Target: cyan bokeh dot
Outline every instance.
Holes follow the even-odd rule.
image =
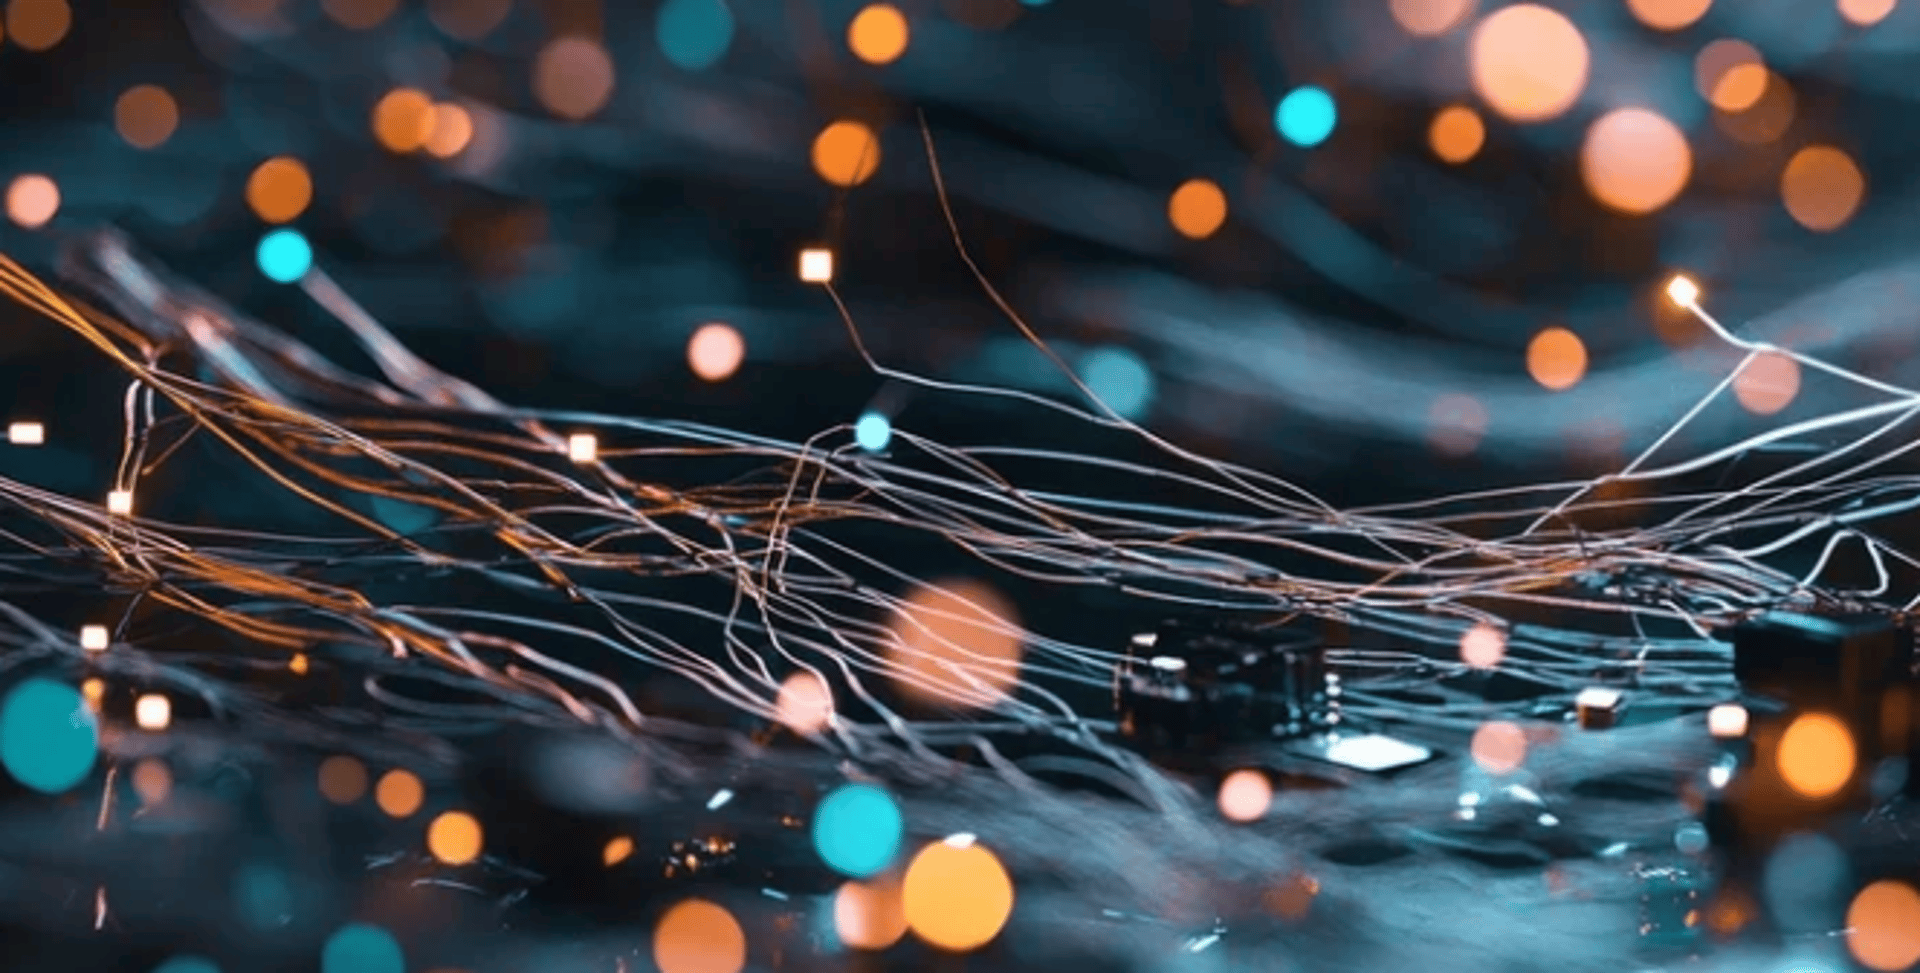
[[[267,234],[258,245],[256,256],[259,268],[268,278],[280,283],[292,283],[299,280],[310,270],[313,260],[313,252],[306,238],[295,229],[281,228]]]
[[[168,960],[154,969],[153,973],[220,973],[219,967],[211,961],[197,956],[179,956]]]
[[[1107,347],[1093,350],[1085,355],[1080,362],[1081,379],[1095,395],[1121,416],[1130,419],[1138,419],[1146,413],[1154,395],[1155,388],[1153,374],[1138,356],[1125,348]]]
[[[243,921],[251,928],[262,931],[285,926],[291,922],[293,909],[292,890],[284,873],[275,866],[262,863],[250,863],[239,869],[234,878],[234,901]]]
[[[1283,98],[1276,111],[1275,124],[1282,136],[1292,143],[1304,147],[1312,147],[1326,140],[1336,126],[1337,110],[1332,96],[1324,89],[1314,86],[1304,86],[1295,89]]]
[[[13,688],[0,708],[0,763],[24,786],[46,794],[59,794],[71,789],[87,778],[96,762],[99,739],[97,721],[79,692],[66,684],[41,679],[30,679]]]
[[[891,423],[885,416],[875,412],[868,412],[860,417],[855,426],[855,440],[860,447],[871,452],[878,452],[884,450],[890,442],[892,432]]]
[[[850,784],[835,790],[822,801],[815,812],[812,833],[817,852],[831,868],[850,877],[863,878],[879,873],[893,861],[901,845],[904,827],[901,811],[891,795],[881,788],[864,784]]]
[[[683,70],[696,71],[712,66],[726,53],[736,28],[734,18],[724,0],[668,0],[660,9],[656,22],[656,39],[662,51],[669,61]]]
[[[379,927],[367,924],[350,924],[337,931],[326,941],[322,954],[321,973],[405,973],[404,958],[399,944],[390,933]]]

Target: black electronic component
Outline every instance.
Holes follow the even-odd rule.
[[[1116,670],[1115,700],[1121,735],[1143,747],[1188,750],[1269,739],[1294,737],[1330,728],[1338,722],[1338,683],[1326,667],[1323,647],[1317,637],[1299,630],[1178,621],[1165,623],[1155,632],[1136,636],[1128,656]]]
[[[1774,612],[1733,628],[1734,673],[1744,689],[1790,702],[1810,693],[1825,697],[1824,702],[1853,702],[1874,695],[1888,685],[1912,680],[1914,661],[1912,637],[1886,616],[1866,614],[1832,615]]]

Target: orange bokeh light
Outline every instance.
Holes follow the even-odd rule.
[[[1692,173],[1692,152],[1679,128],[1662,116],[1644,108],[1617,109],[1598,118],[1589,129],[1582,147],[1581,169],[1589,190],[1598,201],[1615,210],[1634,215],[1648,214],[1670,203],[1684,188]]]
[[[1851,218],[1861,203],[1866,189],[1865,178],[1850,156],[1837,148],[1816,145],[1803,148],[1792,157],[1781,176],[1781,193],[1783,202],[1790,215],[1803,226],[1817,232],[1828,232],[1839,228]]]
[[[889,948],[904,936],[908,929],[900,881],[896,879],[883,879],[870,882],[851,881],[844,884],[835,895],[833,913],[835,930],[842,943],[851,948],[865,950],[881,950]]]
[[[1588,364],[1587,352],[1581,339],[1568,329],[1556,326],[1543,329],[1530,341],[1527,351],[1527,368],[1530,375],[1541,385],[1549,390],[1560,391],[1573,387],[1583,378]]]
[[[1473,760],[1482,769],[1493,775],[1502,776],[1519,769],[1524,763],[1527,751],[1527,742],[1523,728],[1510,722],[1494,721],[1482,724],[1473,735],[1470,747]]]
[[[1751,413],[1762,416],[1775,414],[1791,403],[1796,396],[1800,385],[1800,369],[1798,363],[1788,355],[1775,351],[1766,351],[1757,355],[1745,365],[1734,380],[1733,390],[1740,405]]]
[[[375,795],[376,803],[384,813],[396,818],[406,818],[417,812],[424,802],[424,786],[419,777],[405,769],[394,769],[383,775],[376,784]]]
[[[594,40],[577,36],[567,36],[553,39],[537,55],[534,66],[533,89],[540,102],[553,114],[564,119],[579,121],[598,113],[610,100],[615,84],[614,65],[606,49]]]
[[[1429,143],[1436,156],[1450,164],[1461,164],[1476,156],[1485,143],[1486,128],[1478,113],[1463,104],[1445,107],[1435,115],[1428,132]]]
[[[634,841],[629,837],[622,835],[609,840],[602,852],[603,864],[607,867],[612,867],[624,861],[631,856],[634,850]]]
[[[1448,32],[1460,25],[1475,9],[1477,0],[1390,0],[1390,10],[1395,20],[1410,34],[1421,37],[1437,36]]]
[[[696,330],[689,340],[687,351],[689,366],[698,377],[709,382],[719,382],[731,377],[743,362],[746,350],[744,339],[736,329],[724,323],[709,323]]]
[[[865,182],[877,169],[881,157],[880,146],[872,130],[862,123],[842,120],[832,123],[820,132],[812,145],[812,162],[817,175],[835,186],[850,187]]]
[[[115,105],[115,123],[117,131],[129,144],[142,149],[152,149],[166,142],[176,130],[179,122],[178,106],[173,98],[165,89],[156,85],[144,84],[130,88],[120,96]]]
[[[1897,4],[1897,0],[1838,0],[1838,11],[1844,19],[1857,26],[1870,26],[1879,22],[1891,13]]]
[[[1881,880],[1866,886],[1855,896],[1847,911],[1848,949],[1861,964],[1873,970],[1886,971],[1904,971],[1920,963],[1920,894],[1912,886],[1898,880]]]
[[[929,944],[951,952],[966,952],[985,945],[998,935],[1010,917],[1014,903],[1014,890],[1010,876],[994,854],[975,842],[949,839],[929,845],[916,855],[905,874],[902,893],[905,918],[914,934]]]
[[[343,805],[354,803],[366,794],[369,784],[369,775],[364,765],[352,756],[337,755],[328,758],[321,763],[319,769],[319,789],[324,798],[334,804]]]
[[[917,587],[895,612],[890,626],[899,644],[890,648],[890,661],[897,667],[896,682],[902,693],[922,701],[949,706],[984,707],[998,702],[1018,681],[1022,651],[1022,634],[1014,607],[988,585],[968,580],[950,580]]]
[[[472,815],[459,811],[450,811],[437,816],[429,827],[427,838],[428,848],[435,858],[445,864],[453,866],[465,865],[479,858],[484,842],[483,831],[478,821]]]
[[[746,964],[746,941],[744,931],[731,913],[720,905],[701,899],[689,899],[676,904],[662,916],[654,934],[653,953],[655,963],[663,973],[738,973]]]
[[[1716,111],[1714,117],[1716,124],[1731,138],[1750,145],[1766,144],[1779,139],[1789,128],[1795,116],[1796,102],[1792,89],[1785,79],[1773,72],[1768,72],[1766,84],[1758,100],[1749,107],[1738,112]]]
[[[27,174],[15,178],[9,186],[6,195],[6,208],[9,219],[24,229],[38,229],[52,220],[59,210],[62,196],[57,185],[50,177],[38,174]]]
[[[1587,42],[1575,25],[1561,13],[1538,4],[1522,3],[1503,8],[1484,19],[1472,34],[1469,52],[1472,83],[1476,92],[1497,113],[1516,122],[1540,122],[1562,115],[1576,103],[1587,82],[1591,57]]]
[[[1728,38],[1714,41],[1704,46],[1695,58],[1695,85],[1702,97],[1715,107],[1726,112],[1742,112],[1753,106],[1764,94],[1768,81],[1768,73],[1759,51],[1746,41]]]
[[[170,794],[174,781],[170,769],[165,761],[159,758],[146,758],[137,763],[132,776],[132,787],[144,806],[150,807],[164,802]]]
[[[449,103],[440,103],[433,106],[432,132],[425,145],[425,149],[436,157],[444,159],[457,155],[470,144],[474,134],[474,124],[471,114],[461,105]]]
[[[271,224],[289,223],[302,214],[311,203],[314,185],[305,166],[293,157],[280,156],[263,161],[250,176],[246,188],[246,200],[259,218]]]
[[[427,0],[428,17],[434,25],[449,36],[460,40],[475,41],[490,33],[504,21],[511,9],[511,0]]]
[[[1268,777],[1259,770],[1244,769],[1235,771],[1225,778],[1220,787],[1217,800],[1222,815],[1230,821],[1251,822],[1264,816],[1270,808],[1273,796],[1273,787]]]
[[[1826,714],[1810,713],[1797,717],[1788,727],[1779,742],[1776,759],[1782,777],[1792,790],[1808,799],[1823,799],[1839,792],[1853,776],[1857,760],[1854,741],[1845,724],[1835,717]]]
[[[1662,31],[1675,31],[1691,25],[1703,17],[1712,4],[1712,0],[1627,0],[1628,6],[1633,15],[1645,25]]]
[[[808,735],[820,732],[830,724],[833,713],[833,699],[830,689],[812,672],[800,671],[792,674],[782,683],[776,699],[776,711],[779,722],[799,734]]]
[[[861,10],[848,27],[848,47],[862,60],[873,65],[884,65],[897,60],[908,47],[910,35],[908,21],[899,8],[887,3],[874,3]]]
[[[397,8],[399,0],[322,0],[322,8],[335,21],[345,27],[355,30],[367,30],[385,21]]]
[[[44,52],[58,45],[70,30],[73,20],[72,10],[66,0],[9,0],[5,14],[5,32],[15,45],[29,52]]]
[[[409,153],[424,147],[434,134],[436,123],[435,105],[424,92],[409,88],[396,88],[378,100],[372,114],[372,129],[379,142],[389,150],[398,153]]]
[[[1483,622],[1475,624],[1462,634],[1459,646],[1460,657],[1468,666],[1478,669],[1493,669],[1503,661],[1506,649],[1506,639],[1504,633],[1495,626]]]
[[[1179,234],[1194,239],[1203,239],[1212,235],[1223,225],[1228,213],[1228,204],[1224,192],[1211,180],[1196,178],[1187,181],[1177,188],[1169,199],[1168,218]]]

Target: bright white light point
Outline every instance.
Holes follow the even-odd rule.
[[[147,694],[137,698],[135,710],[135,719],[140,728],[151,731],[159,731],[167,728],[171,719],[171,706],[168,697],[158,694]]]
[[[1696,302],[1700,294],[1700,290],[1697,284],[1689,278],[1683,275],[1677,275],[1667,284],[1667,295],[1675,304],[1684,307],[1690,307]]]
[[[1266,775],[1257,770],[1238,770],[1228,775],[1221,784],[1217,800],[1222,815],[1233,822],[1248,822],[1257,820],[1266,814],[1271,804],[1273,793],[1271,784]]]
[[[1589,687],[1581,691],[1576,698],[1576,707],[1606,710],[1613,709],[1621,702],[1622,693],[1615,689],[1604,687]]]
[[[106,627],[101,625],[86,625],[81,629],[80,638],[81,647],[88,651],[104,651],[109,647],[110,641],[109,633]]]
[[[593,462],[597,456],[597,438],[592,434],[581,433],[569,436],[568,443],[568,454],[571,461],[578,463],[586,463]]]
[[[1737,704],[1722,704],[1712,708],[1708,715],[1708,728],[1713,737],[1725,739],[1743,737],[1748,730],[1748,713],[1745,708]]]
[[[1183,672],[1188,665],[1183,658],[1169,656],[1155,656],[1151,661],[1152,668],[1172,673]]]
[[[45,442],[45,430],[43,424],[36,422],[16,422],[10,424],[8,428],[8,440],[15,445],[39,445]]]
[[[884,450],[890,441],[892,432],[890,422],[887,417],[876,412],[868,412],[860,417],[855,427],[855,438],[858,445],[869,452],[878,452]]]
[[[107,504],[108,509],[111,514],[123,516],[130,515],[133,509],[133,497],[131,491],[121,490],[115,490],[108,493]]]
[[[832,251],[824,248],[808,248],[801,252],[799,270],[801,279],[806,282],[824,284],[832,282],[834,272],[834,256]]]
[[[1490,669],[1498,666],[1504,657],[1506,644],[1504,635],[1497,627],[1484,623],[1477,623],[1463,634],[1460,644],[1460,654],[1463,661],[1471,667],[1478,669]]]
[[[729,789],[723,788],[715,793],[710,799],[706,806],[708,810],[716,810],[722,807],[732,800],[734,796],[733,792]]]
[[[949,836],[943,841],[949,846],[958,849],[964,849],[973,846],[977,839],[975,833],[961,832]]]
[[[1732,780],[1733,768],[1722,765],[1717,765],[1709,769],[1708,774],[1709,784],[1716,789],[1722,789]]]

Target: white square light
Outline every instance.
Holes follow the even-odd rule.
[[[14,422],[8,426],[8,440],[15,445],[42,445],[45,441],[45,429],[43,424],[36,422]]]
[[[1422,762],[1432,757],[1432,751],[1425,747],[1377,734],[1351,736],[1340,734],[1330,734],[1322,739],[1320,758],[1329,762],[1368,772],[1378,772],[1396,769]]]
[[[586,463],[593,462],[597,456],[597,438],[594,434],[578,433],[569,436],[568,443],[568,456],[574,463]]]
[[[102,625],[84,625],[80,633],[80,642],[83,649],[89,651],[104,651],[109,647],[110,641],[109,633],[106,627]]]
[[[1736,704],[1722,704],[1712,708],[1708,715],[1708,729],[1713,738],[1730,739],[1746,736],[1750,716],[1743,706]]]
[[[136,702],[135,713],[136,721],[140,728],[150,731],[158,731],[166,729],[170,723],[171,715],[171,706],[168,697],[158,694],[147,694],[139,697]]]
[[[823,284],[832,282],[834,274],[834,256],[831,250],[824,248],[808,248],[801,252],[799,270],[801,279],[806,282]]]
[[[133,497],[131,491],[121,490],[115,490],[108,493],[107,504],[108,510],[111,514],[123,516],[130,515],[133,509]]]

